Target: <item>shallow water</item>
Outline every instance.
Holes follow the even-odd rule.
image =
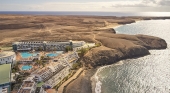
[[[123,60],[115,64],[103,67],[98,69],[98,70],[94,76],[94,78],[97,78],[96,81],[97,82],[95,88],[96,89],[95,93],[170,93],[170,20],[151,20],[147,21],[141,21],[139,22],[126,25],[116,28],[117,33],[130,34],[142,34],[156,36],[160,37],[166,40],[167,44],[168,44],[168,48],[163,50],[150,50],[151,55],[134,59],[131,59]]]

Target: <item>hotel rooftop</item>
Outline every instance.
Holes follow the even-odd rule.
[[[36,84],[33,80],[27,80],[23,81],[22,85],[19,91],[17,92],[20,93],[34,93],[35,92]]]

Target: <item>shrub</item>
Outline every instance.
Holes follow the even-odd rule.
[[[80,53],[80,57],[83,57],[88,51],[89,50],[85,48],[81,48]]]

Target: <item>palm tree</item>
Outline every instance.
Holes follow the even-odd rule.
[[[42,60],[36,60],[36,62],[40,68],[41,64],[42,66]]]
[[[43,56],[42,55],[40,60],[42,60],[46,57]]]
[[[71,51],[73,50],[71,46],[66,46],[65,49],[66,52]]]

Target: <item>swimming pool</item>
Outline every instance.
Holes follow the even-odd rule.
[[[29,57],[37,55],[39,53],[34,53],[24,52],[19,53],[21,54],[22,58],[29,58]]]
[[[25,65],[23,67],[22,65],[22,70],[30,70],[32,67],[33,66]]]
[[[50,57],[55,57],[59,55],[56,53],[50,53],[46,55]]]
[[[57,51],[54,53],[50,53],[45,56],[54,57],[58,56],[58,55],[63,53],[63,51]]]

